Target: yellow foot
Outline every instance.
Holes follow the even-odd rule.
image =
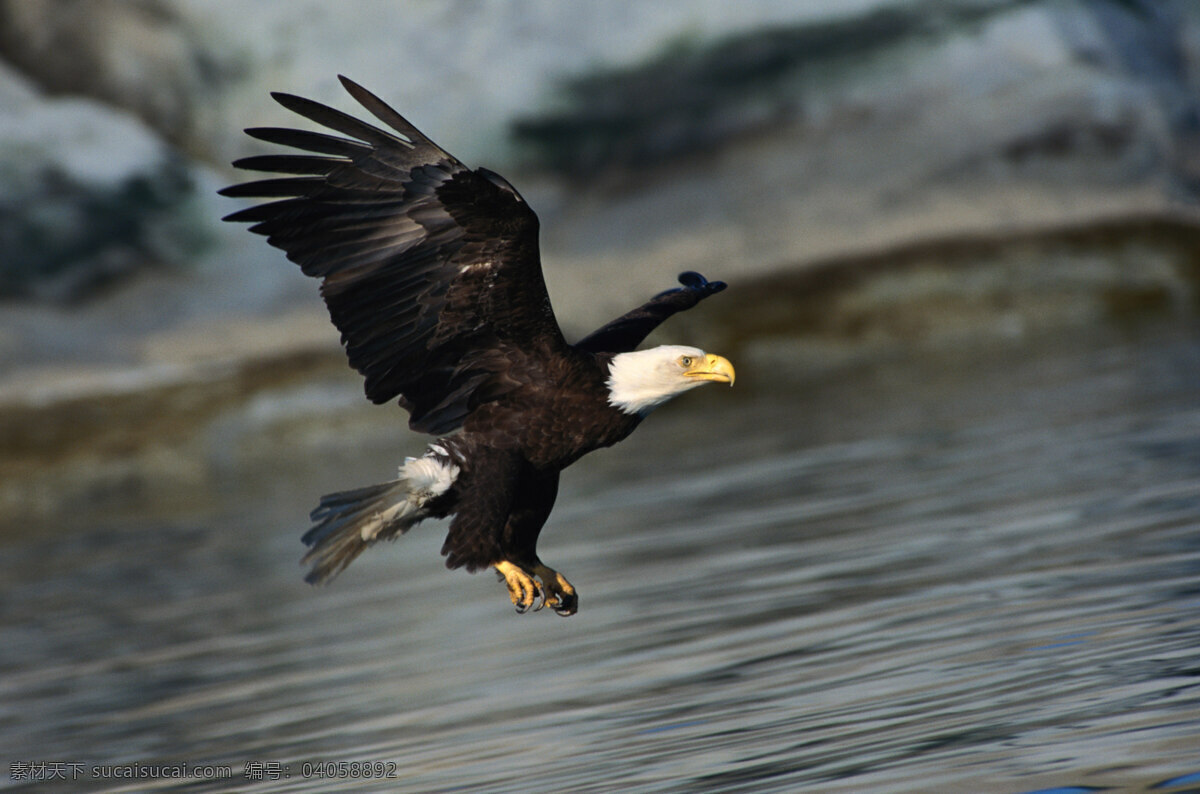
[[[493,565],[498,574],[504,581],[508,589],[511,600],[518,613],[523,613],[530,609],[540,594],[540,590],[534,578],[527,572],[515,564],[505,561],[501,561]]]
[[[574,588],[566,578],[556,571],[540,563],[534,568],[534,572],[541,581],[545,595],[542,605],[547,605],[553,608],[555,612],[561,616],[569,616],[575,614],[578,609],[578,597]]]
[[[518,613],[523,613],[532,608],[536,611],[548,605],[559,615],[566,616],[576,614],[578,607],[578,599],[575,589],[561,574],[538,562],[531,573],[512,562],[502,561],[492,565],[497,573],[504,581],[509,591],[510,598]],[[540,587],[537,579],[541,580]]]

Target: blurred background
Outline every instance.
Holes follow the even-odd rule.
[[[1199,774],[1200,352],[1200,6],[1190,0],[798,0],[594,3],[466,1],[0,0],[0,671],[0,740],[11,788],[44,784],[23,763],[228,765],[233,781],[155,780],[148,788],[356,789],[362,780],[315,778],[304,762],[362,760],[398,763],[400,786],[414,790],[929,790],[934,786],[1003,791],[1194,785]],[[499,584],[441,569],[436,525],[365,557],[326,592],[306,588],[295,565],[308,511],[321,493],[382,480],[423,445],[398,409],[367,405],[311,282],[260,238],[218,220],[241,205],[214,192],[240,178],[228,162],[269,149],[240,132],[248,126],[308,126],[269,99],[272,89],[301,94],[365,117],[336,81],[341,73],[368,87],[465,163],[503,172],[540,214],[545,275],[561,325],[576,338],[696,269],[731,288],[656,332],[651,343],[692,343],[729,356],[740,372],[735,390],[703,390],[662,410],[625,445],[585,460],[569,475],[540,548],[582,591],[580,616],[512,615]],[[61,783],[118,788],[111,775]]]

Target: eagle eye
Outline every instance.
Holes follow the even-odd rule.
[[[690,355],[685,355],[680,357],[679,362],[682,367],[686,368],[690,368],[693,363],[693,359]]]

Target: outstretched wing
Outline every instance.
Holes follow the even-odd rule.
[[[725,289],[726,283],[719,281],[710,282],[698,273],[688,270],[677,277],[683,287],[663,291],[641,306],[610,322],[573,345],[577,349],[594,353],[618,353],[632,351],[659,325],[674,314],[691,308],[705,298]]]
[[[342,76],[342,84],[355,99],[400,136],[315,102],[289,94],[271,94],[282,106],[348,137],[281,128],[246,129],[255,138],[315,153],[256,156],[234,162],[236,167],[290,175],[235,185],[220,191],[225,196],[279,199],[230,214],[224,220],[254,222],[249,231],[264,235],[307,275],[323,279],[321,292],[354,368],[364,375],[366,395],[377,404],[397,398],[410,412],[412,429],[441,435],[457,428],[474,408],[520,386],[516,372],[535,367],[566,347],[549,301],[540,266],[537,217],[511,185],[487,169],[470,170],[371,93]]]

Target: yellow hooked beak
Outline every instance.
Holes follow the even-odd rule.
[[[698,380],[705,380],[730,384],[732,386],[735,379],[735,371],[733,365],[724,357],[713,354],[707,354],[703,359],[699,359],[684,373],[685,377]]]

